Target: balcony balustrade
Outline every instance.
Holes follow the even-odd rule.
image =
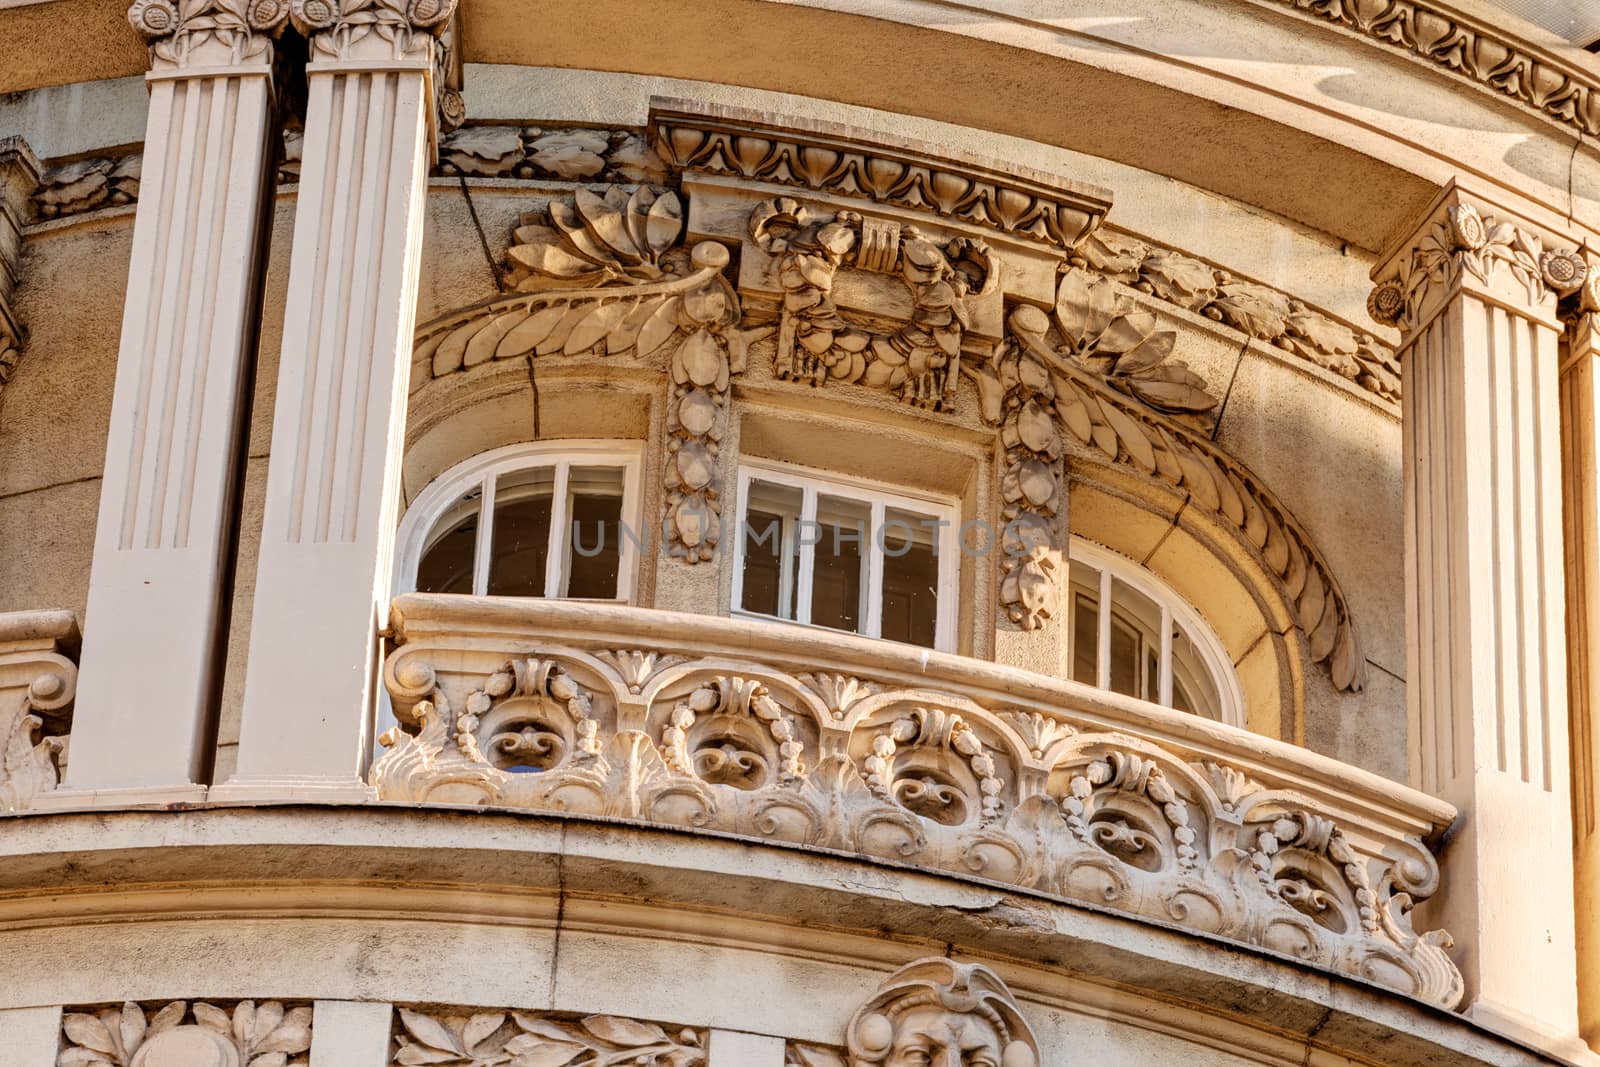
[[[1463,996],[1462,977],[1446,953],[1450,935],[1412,929],[1412,906],[1440,889],[1439,869],[1428,843],[1455,819],[1451,805],[1304,749],[1114,693],[973,660],[826,630],[593,603],[413,594],[393,603],[395,649],[384,676],[399,725],[387,732],[370,780],[382,801],[502,807],[643,822],[838,853],[1012,886],[1260,947],[1451,1009]]]

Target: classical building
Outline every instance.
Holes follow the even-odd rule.
[[[1600,464],[1600,32],[1600,2],[1557,0],[0,0],[0,1067],[1023,1067],[1600,1065]]]

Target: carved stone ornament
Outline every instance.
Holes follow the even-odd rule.
[[[47,169],[43,174],[33,195],[33,212],[39,220],[49,220],[137,202],[139,193],[142,167],[142,153],[133,153],[117,157],[95,157],[77,160]]]
[[[312,60],[375,59],[442,61],[443,55],[439,40],[454,14],[458,0],[289,0],[289,14],[296,28],[311,41]]]
[[[1483,214],[1471,203],[1457,203],[1447,207],[1395,267],[1392,274],[1375,286],[1368,299],[1368,311],[1375,321],[1410,332],[1420,325],[1439,295],[1467,278],[1486,286],[1507,275],[1524,290],[1529,305],[1537,306],[1581,287],[1587,273],[1587,265],[1576,251],[1546,250],[1539,234]]]
[[[779,258],[778,278],[784,292],[774,367],[777,377],[820,385],[829,380],[889,389],[914,406],[941,408],[951,404],[959,375],[963,333],[970,325],[969,296],[986,296],[998,286],[998,267],[984,242],[958,237],[942,242],[926,238],[916,227],[865,219],[855,212],[822,215],[788,197],[759,204],[750,217],[750,236],[762,250]],[[830,297],[836,271],[843,265],[899,275],[911,295],[911,320],[892,333],[877,333],[844,320]]]
[[[133,0],[126,14],[131,25],[148,42],[153,67],[196,65],[236,65],[249,61],[272,62],[272,39],[281,33],[290,15],[290,0]]]
[[[706,1064],[705,1032],[689,1028],[666,1029],[654,1023],[605,1014],[574,1018],[519,1011],[486,1011],[458,1014],[416,1011],[400,1007],[392,1066],[437,1065],[444,1067],[691,1067]]]
[[[0,615],[0,814],[28,809],[39,795],[56,788],[65,769],[72,708],[77,682],[77,667],[65,653],[77,644],[77,626],[70,612],[25,612]]]
[[[398,715],[413,728],[390,730],[370,778],[382,800],[484,805],[625,819],[835,850],[984,878],[1247,942],[1449,1007],[1463,992],[1442,932],[1418,934],[1409,925],[1412,902],[1435,891],[1439,875],[1432,854],[1414,837],[1384,836],[1358,848],[1339,816],[1317,808],[1299,789],[1267,787],[1213,759],[1186,759],[1151,742],[1039,710],[991,709],[937,687],[910,688],[830,674],[798,674],[725,656],[710,660],[669,652],[550,647],[536,655],[512,658],[453,703],[434,663],[459,663],[459,653],[424,644],[402,644],[386,676]],[[870,1043],[855,1047],[856,1063],[878,1063],[867,1057]]]
[[[558,356],[645,358],[666,353],[670,394],[667,412],[668,453],[663,474],[666,502],[663,542],[675,558],[691,563],[712,559],[722,536],[719,447],[726,426],[729,379],[745,370],[749,345],[772,332],[770,326],[742,331],[739,297],[724,275],[730,256],[725,246],[706,240],[685,251],[679,244],[684,209],[676,193],[644,187],[609,186],[602,194],[579,188],[570,199],[552,199],[544,212],[525,216],[507,256],[506,285],[517,292],[419,327],[414,359],[425,360],[433,377],[494,360]],[[414,374],[414,388],[426,379]]]
[[[158,1009],[146,1009],[133,1002],[92,1012],[67,1010],[62,1021],[62,1049],[56,1061],[57,1067],[307,1067],[311,1043],[313,1011],[311,1006],[287,1007],[280,1001],[240,1001],[229,1010],[209,1003],[174,1001]]]
[[[20,357],[25,338],[25,331],[14,309],[14,293],[20,279],[23,227],[27,220],[29,202],[39,184],[39,163],[24,139],[19,136],[0,138],[0,391],[10,382]]]
[[[1390,44],[1480,83],[1587,135],[1600,134],[1600,78],[1580,64],[1564,61],[1543,50],[1536,51],[1492,22],[1480,21],[1449,7],[1418,0],[1274,0],[1278,5],[1323,18],[1368,37]]]
[[[937,149],[910,144],[893,148],[837,135],[809,136],[802,122],[783,129],[752,120],[734,108],[695,113],[652,107],[652,136],[659,155],[681,171],[739,178],[907,208],[1063,250],[1070,249],[1097,227],[1111,204],[1094,189],[1066,189],[1058,179],[1034,180],[1022,172],[1000,172],[975,163],[954,162]]]

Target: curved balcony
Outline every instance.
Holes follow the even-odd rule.
[[[381,800],[501,807],[622,819],[852,855],[1070,900],[1255,946],[1448,1008],[1460,1002],[1463,979],[1445,952],[1449,935],[1412,929],[1412,905],[1439,889],[1438,865],[1427,843],[1455,818],[1451,805],[1314,753],[1239,729],[1089,687],[964,658],[824,630],[592,603],[407,594],[393,603],[395,649],[384,675],[400,726],[387,732],[371,778]]]

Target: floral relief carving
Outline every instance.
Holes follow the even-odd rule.
[[[519,1011],[488,1011],[466,1014],[411,1010],[399,1006],[393,1066],[436,1065],[443,1067],[695,1067],[706,1063],[705,1032],[687,1027],[670,1031],[658,1024],[605,1014],[574,1018]]]
[[[1580,288],[1589,268],[1577,252],[1545,249],[1540,235],[1490,216],[1484,216],[1471,203],[1457,203],[1446,208],[1398,265],[1397,273],[1377,284],[1368,299],[1368,312],[1377,322],[1410,330],[1418,326],[1435,296],[1467,277],[1487,286],[1499,277],[1506,274],[1523,289],[1531,306]]]
[[[1315,15],[1448,68],[1537,110],[1559,122],[1591,135],[1600,133],[1600,84],[1591,72],[1548,56],[1535,54],[1513,37],[1499,33],[1496,27],[1472,21],[1458,13],[1417,0],[1276,0],[1278,4]]]
[[[1012,348],[1001,347],[992,363],[969,369],[980,392],[984,417],[992,424],[1005,426],[1018,394],[1011,381],[1032,381],[1034,411],[1048,399],[1055,424],[1080,446],[1189,493],[1191,501],[1234,529],[1261,555],[1305,634],[1313,661],[1327,663],[1337,688],[1358,691],[1365,685],[1366,667],[1344,595],[1313,541],[1255,476],[1211,443],[1196,418],[1214,404],[1198,376],[1170,357],[1170,340],[1152,329],[1154,320],[1120,311],[1104,280],[1085,282],[1066,272],[1052,317],[1029,305],[1017,305],[1007,319]],[[1109,357],[1082,338],[1115,336]],[[1020,613],[1005,582],[1000,593],[1009,612]],[[1042,419],[1034,415],[1035,440],[1047,440]]]
[[[476,177],[661,184],[669,177],[668,168],[638,131],[577,128],[549,128],[537,126],[469,125],[448,134],[441,142],[439,173]]]
[[[1124,235],[1101,230],[1090,236],[1080,247],[1080,256],[1095,273],[1231,327],[1347,379],[1364,390],[1390,402],[1399,400],[1400,370],[1391,349],[1368,333],[1357,331],[1273,288],[1234,277],[1231,273],[1194,258]]]
[[[148,41],[153,66],[221,61],[237,65],[248,60],[272,61],[272,39],[281,33],[290,15],[290,0],[132,0],[127,13],[129,24]]]
[[[844,851],[1006,883],[1205,931],[1363,978],[1450,1007],[1463,991],[1442,933],[1417,933],[1409,925],[1412,905],[1437,889],[1437,864],[1415,836],[1352,837],[1344,820],[1292,787],[1268,786],[1208,755],[1194,757],[1042,709],[989,708],[953,693],[835,675],[791,674],[768,665],[724,657],[711,661],[665,646],[671,662],[641,677],[635,656],[612,649],[553,648],[512,663],[470,688],[462,715],[450,712],[452,682],[430,665],[445,642],[401,645],[388,684],[405,727],[390,732],[371,779],[381,799],[485,804],[558,813],[608,816]]]
[[[913,406],[943,408],[952,401],[958,379],[964,330],[970,328],[969,298],[992,293],[998,283],[997,268],[986,244],[960,236],[941,243],[926,237],[915,227],[868,219],[854,212],[823,215],[791,198],[778,198],[759,205],[750,216],[750,236],[763,251],[778,258],[777,277],[783,293],[774,370],[779,378],[821,385],[830,380],[888,389]],[[880,333],[845,320],[830,295],[838,269],[848,267],[900,274],[912,297],[910,320],[894,332]]]
[[[442,51],[439,39],[454,14],[458,0],[289,0],[289,16],[297,29],[310,40],[313,61],[357,58],[424,59],[431,63],[441,61]]]
[[[146,1009],[134,1002],[93,1012],[66,1011],[62,1025],[62,1049],[56,1061],[57,1067],[299,1067],[307,1067],[312,1031],[313,1009],[309,1006],[287,1007],[280,1001],[246,1001],[237,1002],[230,1010],[208,1003],[175,1001],[157,1009]]]

